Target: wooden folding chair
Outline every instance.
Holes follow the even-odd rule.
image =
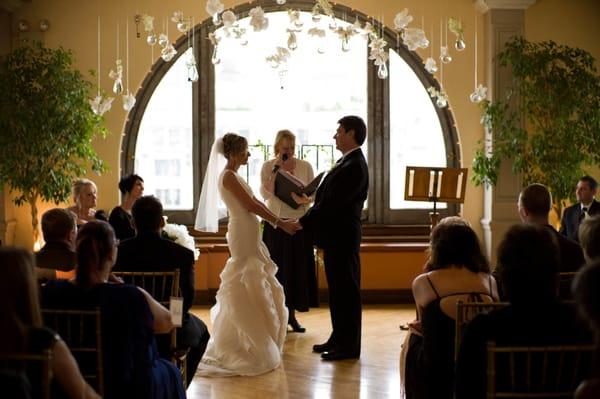
[[[455,362],[458,358],[458,355],[462,338],[462,334],[467,323],[471,321],[475,316],[481,313],[487,313],[493,310],[502,308],[510,304],[507,302],[466,302],[458,299],[457,304],[457,309],[455,325],[455,356],[454,354]]]
[[[590,375],[592,369],[593,345],[576,345],[533,347],[499,347],[493,342],[488,342],[487,349],[487,398],[572,398],[575,391],[579,384]]]
[[[42,314],[45,326],[57,332],[65,342],[76,360],[84,378],[102,396],[104,393],[104,377],[102,347],[101,324],[101,313],[99,309],[91,310],[67,309],[42,309]]]
[[[51,379],[51,369],[52,351],[46,350],[36,354],[28,353],[23,353],[5,354],[0,357],[0,385],[2,388],[2,395],[20,395],[35,394],[32,392],[27,392],[33,382],[31,378],[39,378],[39,383],[41,398],[46,399],[50,399],[51,393],[50,385]],[[33,376],[26,371],[33,371],[40,376]]]
[[[125,283],[131,284],[142,288],[150,294],[153,298],[164,306],[169,310],[171,297],[176,297],[180,296],[180,289],[179,285],[180,273],[179,268],[172,271],[148,272],[126,272],[122,271],[112,273],[116,276],[122,278]],[[175,328],[170,332],[170,344],[171,360],[180,370],[182,374],[184,385],[186,385],[186,359],[188,350],[178,350],[177,345],[177,332]]]

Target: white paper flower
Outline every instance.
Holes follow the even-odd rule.
[[[117,58],[116,63],[116,71],[111,69],[109,73],[109,77],[114,80],[113,88],[113,92],[118,95],[119,94],[123,91],[123,86],[122,82],[123,72],[122,60]]]
[[[394,19],[394,24],[396,31],[400,31],[406,28],[411,21],[414,20],[412,16],[408,14],[409,11],[406,7],[405,9],[397,14]]]
[[[177,52],[173,46],[172,44],[168,43],[161,51],[161,58],[166,62],[171,61],[176,54]]]
[[[314,27],[310,29],[309,29],[307,33],[311,36],[315,37],[324,38],[326,33],[324,29],[316,28],[318,27]]]
[[[112,103],[114,99],[113,97],[108,97],[104,98],[102,95],[98,94],[94,100],[89,100],[92,110],[95,114],[101,116],[105,113],[111,109]]]
[[[266,57],[266,61],[269,62],[270,65],[275,68],[279,66],[281,64],[286,63],[290,56],[291,55],[288,49],[283,47],[277,47],[276,49],[276,53]]]
[[[269,22],[267,17],[266,19],[263,9],[259,6],[258,6],[250,10],[249,15],[251,17],[250,21],[250,25],[252,26],[254,31],[257,32],[262,31],[267,29]]]
[[[194,259],[197,260],[201,252],[195,247],[195,243],[194,239],[190,235],[186,226],[183,225],[167,223],[163,228],[163,233],[176,243],[194,252]]]
[[[428,57],[425,62],[425,68],[430,74],[434,74],[438,70],[436,61],[432,57]]]
[[[430,86],[427,90],[431,98],[437,97],[438,93],[437,89],[433,86]]]
[[[230,28],[234,26],[235,25],[237,21],[237,17],[235,15],[231,10],[227,10],[221,15],[222,21],[223,19],[223,24],[225,28]]]
[[[211,16],[214,16],[222,12],[223,12],[224,8],[223,2],[222,4],[220,0],[207,0],[207,2],[205,8],[206,12]]]
[[[375,39],[377,36],[375,29],[370,22],[366,22],[365,25],[362,30],[363,30],[363,34],[368,38],[371,39]]]
[[[136,99],[134,95],[130,93],[126,93],[128,94],[123,95],[122,99],[123,103],[123,109],[126,111],[130,111],[133,107],[135,105]]]
[[[404,43],[408,48],[409,50],[414,51],[419,48],[425,49],[429,46],[429,42],[425,35],[425,33],[422,29],[416,28],[407,28],[403,30],[401,37]]]
[[[388,60],[389,56],[385,48],[387,42],[382,38],[376,38],[369,43],[370,52],[369,59],[374,60],[374,65],[382,65]]]
[[[155,18],[149,15],[145,14],[142,17],[142,21],[144,26],[144,30],[147,32],[152,32],[154,29],[153,23],[154,19]]]

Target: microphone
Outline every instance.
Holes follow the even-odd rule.
[[[279,170],[280,166],[281,165],[275,165],[272,171],[273,174],[277,172]],[[287,154],[283,154],[282,157],[282,161],[284,162],[288,159],[288,155]]]

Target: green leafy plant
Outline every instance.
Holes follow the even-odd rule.
[[[25,44],[6,56],[0,64],[0,86],[2,90],[0,97],[0,182],[16,194],[14,201],[17,206],[30,203],[34,241],[38,238],[36,202],[40,199],[57,203],[68,199],[74,179],[85,174],[87,165],[97,174],[104,170],[104,166],[91,145],[96,134],[105,137],[107,132],[102,123],[104,119],[92,112],[88,99],[92,84],[84,79],[81,73],[73,67],[73,52],[61,48],[55,49],[44,48],[40,43]]]
[[[585,50],[557,44],[551,41],[536,43],[529,42],[519,36],[507,43],[505,49],[496,57],[500,65],[511,69],[513,77],[512,86],[504,98],[493,103],[486,101],[482,103],[482,123],[493,136],[492,142],[481,142],[473,160],[474,184],[496,184],[501,160],[512,160],[512,171],[521,174],[525,184],[537,182],[548,186],[553,194],[554,208],[559,214],[567,199],[573,199],[574,186],[578,179],[585,174],[584,167],[600,164],[600,79],[594,65],[595,59]]]

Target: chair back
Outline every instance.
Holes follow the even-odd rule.
[[[590,375],[592,368],[593,345],[554,346],[536,347],[497,347],[494,342],[488,342],[487,351],[487,398],[572,398],[575,391],[579,384]]]
[[[574,279],[578,272],[560,272],[559,275],[559,299],[564,300],[569,300],[574,298],[571,292],[571,286]]]
[[[466,302],[458,299],[457,304],[457,309],[455,325],[455,351],[454,353],[455,361],[457,360],[463,333],[466,324],[472,320],[476,316],[481,313],[487,313],[493,310],[502,308],[508,305],[508,302]]]
[[[39,393],[43,399],[50,399],[51,395],[51,390],[50,386],[51,378],[51,366],[52,352],[49,350],[45,350],[40,353],[35,354],[29,353],[23,353],[5,354],[0,357],[0,387],[2,387],[2,397],[33,398],[36,394],[32,389],[32,378],[39,378]]]
[[[104,394],[104,375],[102,349],[101,322],[101,313],[99,309],[92,310],[64,309],[42,309],[42,314],[45,326],[57,332],[65,342],[76,360],[84,378],[101,396]]]

